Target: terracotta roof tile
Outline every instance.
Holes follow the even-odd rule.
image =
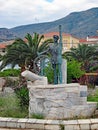
[[[0,49],[6,48],[6,44],[0,44]]]
[[[88,41],[85,39],[80,39],[79,41],[80,43],[89,44],[96,44],[98,42],[96,41]]]
[[[89,36],[89,38],[97,38],[98,40],[98,36]]]
[[[53,37],[53,35],[59,35],[59,32],[51,32],[43,34],[45,37]],[[63,32],[62,35],[63,36],[72,36],[69,34],[67,34]]]
[[[79,41],[80,43],[87,42],[87,40],[85,39],[80,39]]]

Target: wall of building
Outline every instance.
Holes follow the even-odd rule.
[[[63,48],[63,52],[69,50],[70,50],[71,47],[77,47],[79,43],[79,39],[75,37],[70,34],[62,33],[62,38]],[[53,38],[53,35],[58,35],[59,37],[59,32],[50,32],[42,35],[44,35],[44,40]]]
[[[71,50],[69,49],[72,47],[77,47],[79,43],[79,39],[74,37],[70,35],[66,36],[64,36],[62,37],[63,47],[63,51]]]

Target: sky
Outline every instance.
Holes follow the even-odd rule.
[[[12,28],[18,26],[37,23],[49,22],[57,20],[66,16],[72,12],[77,12],[86,10],[94,7],[98,7],[98,0],[0,0],[0,28]]]

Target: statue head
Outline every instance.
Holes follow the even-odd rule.
[[[57,43],[59,38],[59,36],[57,35],[53,35],[54,43]]]

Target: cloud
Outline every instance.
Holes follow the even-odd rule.
[[[0,27],[13,27],[25,24],[30,24],[40,22],[46,22],[56,20],[60,18],[64,17],[70,13],[70,12],[79,11],[85,10],[94,7],[98,7],[98,3],[97,0],[74,0],[68,1],[70,0],[0,0]]]

